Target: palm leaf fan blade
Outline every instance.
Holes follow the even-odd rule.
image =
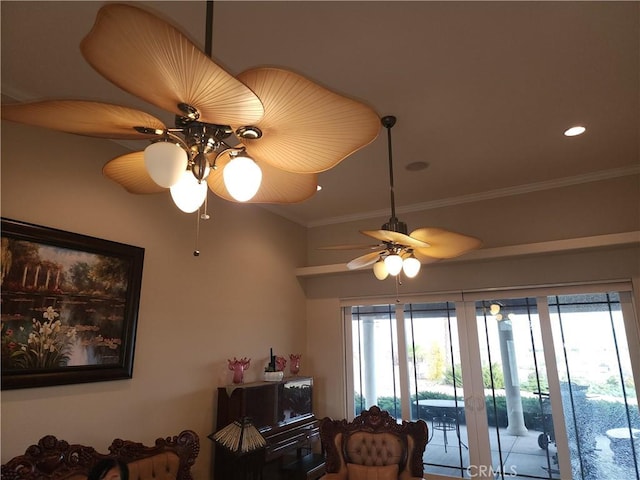
[[[418,248],[414,249],[415,252],[430,257],[443,259],[456,257],[475,249],[479,248],[483,243],[477,238],[438,228],[432,227],[424,227],[411,232],[411,237],[427,242],[430,246],[427,248]]]
[[[382,246],[378,244],[373,245],[369,244],[345,244],[341,245],[323,246],[317,248],[320,250],[362,250],[366,249],[373,250],[379,250]]]
[[[356,269],[363,268],[373,264],[380,258],[380,255],[384,253],[384,250],[379,250],[381,251],[372,252],[358,257],[354,259],[347,263],[347,268],[351,270]]]
[[[144,152],[140,151],[123,155],[110,160],[103,168],[103,174],[107,177],[119,184],[129,192],[136,194],[149,194],[158,193],[168,190],[155,183],[147,172],[144,162]]]
[[[141,111],[126,107],[98,102],[67,100],[53,100],[20,104],[2,105],[2,118],[16,122],[76,134],[101,138],[120,139],[146,139],[158,136],[139,132],[133,127],[143,127],[154,130],[162,130],[166,127],[159,119]]]
[[[389,230],[373,230],[361,231],[361,233],[381,241],[414,248],[429,247],[429,243],[414,237],[402,233]]]
[[[202,52],[176,28],[148,12],[134,6],[121,4],[108,4],[101,8],[92,29],[81,43],[82,54],[95,70],[120,88],[156,106],[179,115],[185,115],[177,106],[184,103],[196,108],[200,114],[199,121],[223,125],[238,124],[248,125],[256,123],[263,116],[263,108],[259,98],[247,87],[224,70]]]
[[[420,263],[424,265],[438,262],[442,260],[441,258],[437,258],[424,254],[423,252],[429,251],[429,248],[423,248],[421,249],[414,249],[413,252],[414,256],[420,261]]]
[[[337,94],[295,73],[283,69],[271,68],[255,68],[242,73],[237,77],[255,92],[264,105],[264,117],[256,124],[264,134],[258,139],[240,139],[254,159],[268,163],[280,169],[298,173],[318,173],[332,168],[345,158],[373,141],[377,136],[380,128],[378,116],[371,108],[359,102]],[[233,124],[234,128],[243,125]]]
[[[317,192],[317,174],[303,174],[288,172],[274,167],[266,163],[259,163],[262,173],[262,180],[259,190],[251,199],[244,203],[258,203],[285,204],[298,203],[308,199]],[[227,200],[236,202],[226,188],[223,177],[223,170],[230,160],[228,152],[224,152],[216,159],[216,169],[211,171],[207,179],[208,186],[215,194]]]

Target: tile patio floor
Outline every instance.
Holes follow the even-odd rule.
[[[547,450],[541,449],[538,444],[539,431],[531,431],[525,436],[517,436],[508,435],[505,430],[500,430],[500,440],[503,457],[505,479],[523,479],[528,478],[555,479],[559,480],[560,476],[553,458],[556,451],[555,444],[550,444]],[[425,467],[425,478],[429,478],[429,474],[435,474],[444,475],[456,478],[473,478],[474,469],[467,469],[469,462],[469,451],[463,446],[459,446],[455,431],[447,433],[448,440],[447,453],[445,450],[442,431],[435,431],[433,437],[427,446],[424,457]],[[596,436],[596,453],[598,457],[597,472],[595,480],[618,480],[637,479],[636,472],[633,466],[626,467],[615,461],[606,436]],[[490,435],[494,468],[498,465],[500,460],[497,448],[496,434],[495,430],[491,430]],[[461,425],[461,439],[466,442],[466,427]],[[552,475],[547,472],[550,465],[552,469]],[[502,478],[498,474],[495,478]]]

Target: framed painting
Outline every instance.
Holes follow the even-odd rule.
[[[132,377],[136,331],[144,254],[143,248],[9,219],[1,218],[1,386],[3,390],[124,379]]]

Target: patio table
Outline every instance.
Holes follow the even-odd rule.
[[[456,434],[460,443],[466,448],[468,448],[465,443],[461,440],[460,433],[460,423],[459,419],[461,410],[464,411],[464,400],[442,399],[420,399],[415,402],[419,408],[423,408],[433,413],[432,424],[432,430],[429,441],[433,438],[433,430],[443,430],[445,437],[446,444],[446,431],[447,431],[446,420],[451,420],[455,425]],[[438,418],[438,422],[434,421]]]

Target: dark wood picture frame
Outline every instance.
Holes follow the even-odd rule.
[[[1,218],[1,251],[2,343],[1,390],[127,379],[132,377],[136,332],[144,255],[143,248],[9,219]]]

